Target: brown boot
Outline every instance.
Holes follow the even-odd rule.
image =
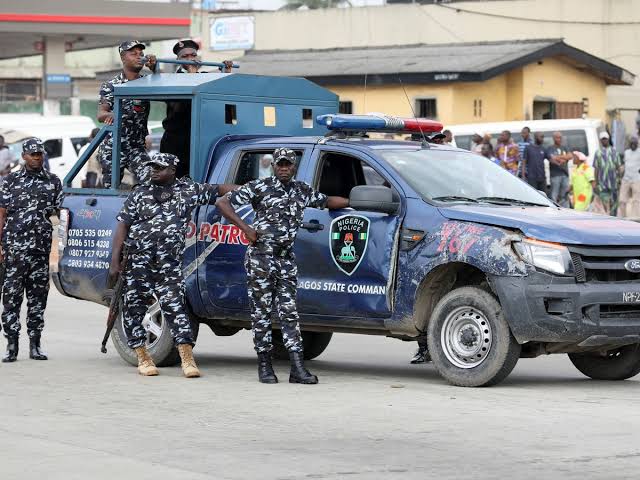
[[[159,372],[153,361],[151,357],[144,346],[135,349],[136,354],[138,358],[138,371],[140,375],[147,376],[157,376]]]
[[[188,344],[178,344],[178,349],[182,362],[181,364],[185,377],[189,378],[193,378],[200,377],[200,372],[193,357],[192,346]]]

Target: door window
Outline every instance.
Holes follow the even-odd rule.
[[[44,142],[44,147],[47,154],[50,159],[60,157],[62,156],[62,139],[51,139]]]
[[[586,155],[589,155],[588,145],[585,130],[559,130],[563,137],[562,144],[570,151],[580,151]],[[544,145],[547,147],[553,145],[553,132],[545,132]]]
[[[87,137],[74,137],[70,139],[76,153],[78,155],[83,146],[89,143],[90,139]]]
[[[271,165],[274,149],[269,150],[247,151],[242,153],[238,161],[235,173],[231,180],[233,184],[242,185],[256,179],[273,176],[273,169]],[[294,150],[298,160],[299,166],[303,151]]]
[[[316,186],[319,191],[329,196],[339,196],[348,198],[353,187],[362,185],[383,186],[392,188],[389,182],[371,166],[359,159],[345,154],[330,152],[325,152],[322,156],[318,178]],[[399,198],[394,189],[393,193],[394,199]]]

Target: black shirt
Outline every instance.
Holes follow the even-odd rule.
[[[554,177],[563,175],[568,177],[568,162],[565,162],[561,167],[551,162],[551,155],[562,155],[568,153],[568,150],[563,146],[559,146],[553,145],[547,148],[547,153],[548,157],[547,157],[550,161],[550,176]]]
[[[527,176],[527,180],[532,181],[546,180],[544,165],[544,160],[545,158],[549,159],[549,156],[544,146],[530,143],[524,148],[523,157],[526,161]]]

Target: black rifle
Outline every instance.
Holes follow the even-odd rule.
[[[120,312],[122,299],[122,291],[124,287],[124,279],[128,257],[128,247],[125,243],[122,256],[122,270],[115,282],[114,286],[112,280],[108,275],[107,284],[108,289],[113,288],[110,303],[106,329],[101,346],[101,352],[106,354],[107,352],[106,345],[117,318]]]

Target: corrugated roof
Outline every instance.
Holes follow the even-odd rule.
[[[538,40],[418,45],[310,50],[250,51],[237,61],[241,66],[240,72],[284,76],[303,76],[327,84],[332,79],[344,79],[340,83],[349,83],[345,79],[371,75],[375,83],[384,83],[384,77],[401,75],[404,79],[424,82],[453,81],[480,81],[547,56],[555,56],[577,67],[584,68],[614,84],[629,84],[629,78],[634,79],[632,74],[604,60],[565,44],[561,39],[538,39]]]
[[[419,45],[316,50],[268,51],[251,51],[239,60],[242,73],[267,73],[288,76],[297,76],[360,75],[377,73],[474,72],[481,72],[518,58],[528,55],[558,42],[560,40],[541,40],[537,41],[477,43],[469,44]]]

